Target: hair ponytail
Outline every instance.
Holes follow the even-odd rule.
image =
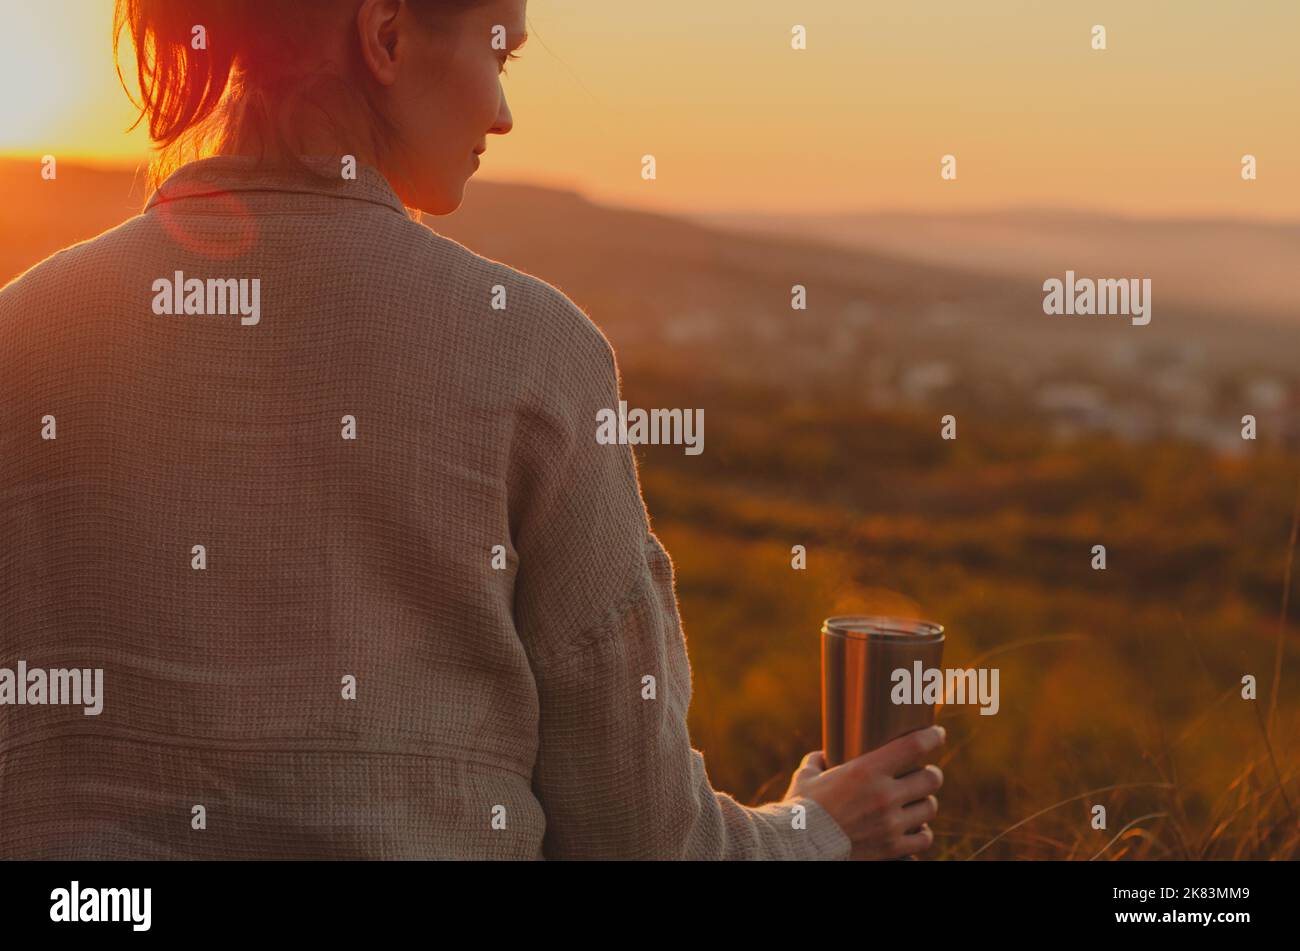
[[[117,55],[122,29],[128,29],[136,52],[141,114],[132,129],[147,117],[150,137],[160,148],[171,148],[207,119],[222,101],[238,54],[234,39],[243,33],[235,13],[242,0],[117,0],[114,21],[114,51],[120,79],[122,77]],[[202,36],[203,47],[194,47]]]

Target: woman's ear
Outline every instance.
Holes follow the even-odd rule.
[[[382,85],[391,85],[398,79],[398,49],[404,3],[400,0],[363,0],[357,12],[356,21],[361,59],[376,81]]]

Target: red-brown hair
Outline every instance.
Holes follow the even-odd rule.
[[[315,94],[328,85],[335,86],[332,108],[349,98],[369,121],[371,155],[380,156],[396,131],[366,92],[366,85],[345,72],[360,67],[354,43],[344,73],[309,72],[302,67],[330,25],[351,22],[339,16],[349,8],[355,13],[359,0],[116,0],[113,31],[115,64],[125,89],[118,54],[123,29],[129,32],[137,63],[140,115],[133,127],[146,120],[157,154],[150,168],[150,183],[155,187],[182,162],[235,143],[258,142],[263,152],[293,161],[300,150],[294,131],[296,109],[318,108],[326,121],[334,120]],[[476,6],[485,0],[403,0],[433,29],[440,20]],[[200,26],[203,32],[206,49],[192,47]]]

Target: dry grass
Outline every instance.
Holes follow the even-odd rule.
[[[970,706],[939,711],[950,737],[940,761],[946,777],[931,859],[1294,859],[1300,856],[1296,798],[1298,708],[1286,674],[1296,655],[1287,624],[1300,507],[1295,458],[1267,450],[1246,461],[1223,460],[1180,444],[1130,447],[1101,440],[1058,449],[1035,443],[1032,433],[975,428],[966,420],[964,452],[937,459],[921,450],[843,470],[843,481],[804,479],[789,459],[766,464],[761,446],[728,446],[719,422],[710,434],[713,462],[692,467],[658,446],[638,456],[653,525],[673,556],[694,673],[692,740],[704,751],[713,783],[754,804],[780,795],[799,756],[820,744],[818,624],[827,614],[858,611],[915,613],[947,624],[946,666],[999,666],[1002,710],[987,718]],[[767,451],[779,455],[783,446],[850,445],[857,436],[801,419],[799,437],[786,439],[778,413],[769,418]],[[1108,545],[1108,570],[1091,571],[1088,552],[1094,542]],[[792,544],[808,546],[808,570],[790,569]],[[1258,700],[1241,698],[1243,675],[1256,677]],[[723,419],[726,395],[714,393],[710,416]],[[1092,808],[1106,807],[1106,828],[1092,828]],[[639,405],[674,405],[641,393]]]

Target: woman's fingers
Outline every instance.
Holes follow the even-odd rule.
[[[900,842],[898,857],[906,856],[927,849],[933,844],[934,838],[933,832],[928,825],[922,825],[919,831],[904,835]]]
[[[896,780],[892,790],[891,798],[894,803],[905,805],[920,800],[938,791],[943,783],[943,772],[937,765],[929,764],[924,767]]]
[[[878,771],[894,777],[916,766],[946,741],[946,732],[942,726],[932,726],[908,733],[889,742],[877,749],[858,758],[864,770],[873,772]]]
[[[925,823],[936,816],[938,811],[938,799],[930,794],[923,799],[903,807],[902,811],[903,819],[903,828],[909,832],[915,831]]]

